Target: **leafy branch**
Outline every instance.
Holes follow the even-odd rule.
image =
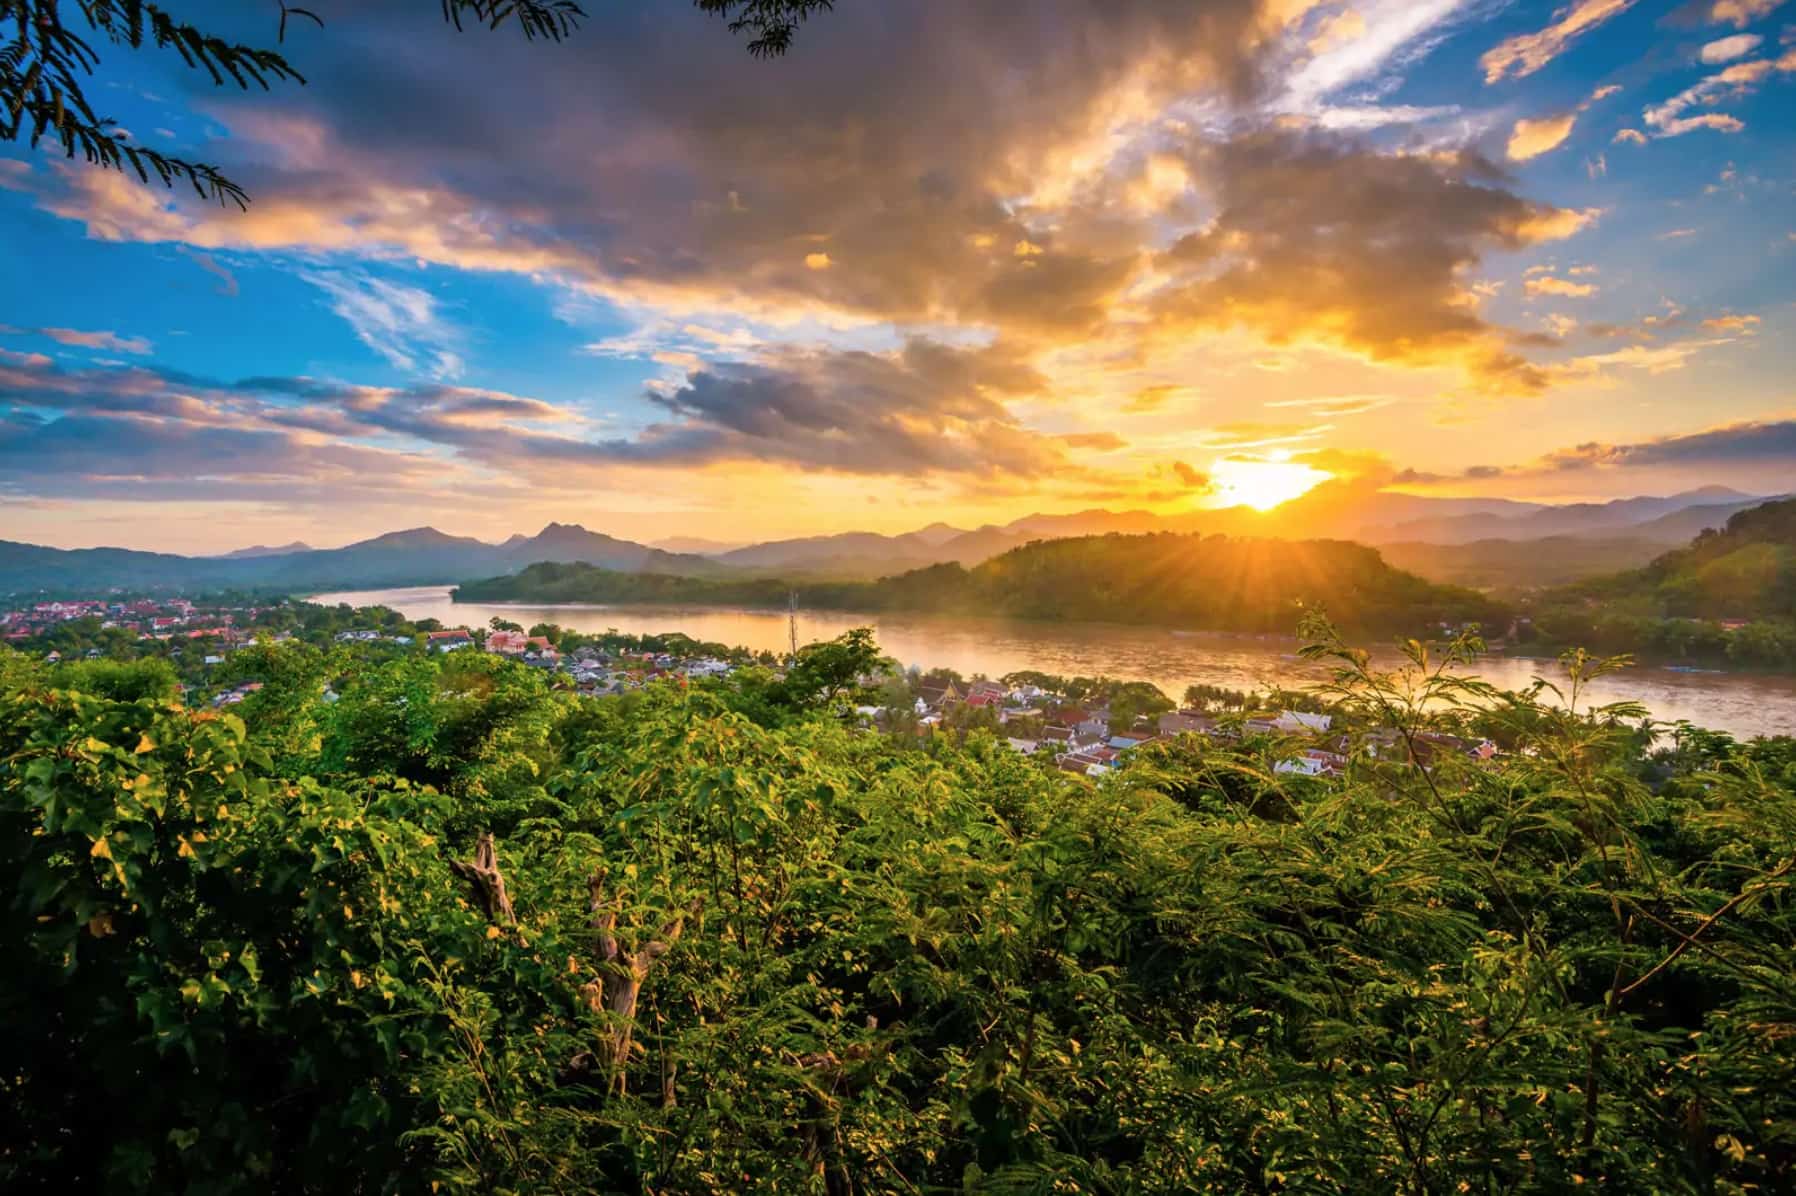
[[[110,170],[129,170],[146,185],[153,177],[167,188],[184,181],[202,199],[247,209],[247,191],[213,165],[139,145],[115,119],[95,111],[86,89],[104,65],[101,41],[121,50],[171,50],[188,70],[207,74],[213,85],[270,90],[276,83],[306,84],[305,76],[277,50],[233,42],[179,18],[150,0],[0,0],[0,141],[24,141],[34,149],[49,141],[67,156]],[[471,25],[494,31],[512,25],[528,40],[559,42],[571,36],[587,14],[577,0],[439,0],[443,19],[459,31]],[[790,48],[799,24],[817,11],[830,9],[832,0],[694,0],[701,10],[728,18],[731,33],[749,33],[748,51],[756,57],[776,57]],[[275,0],[275,43],[285,45],[291,22],[303,19],[323,29],[325,21],[310,9]]]

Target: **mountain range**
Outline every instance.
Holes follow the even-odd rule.
[[[154,590],[244,588],[300,592],[320,589],[445,584],[517,570],[537,561],[579,562],[627,572],[653,571],[700,577],[728,573],[729,568],[701,556],[675,554],[587,530],[577,525],[552,523],[533,536],[515,535],[498,545],[425,527],[390,533],[336,549],[263,552],[252,550],[212,557],[190,557],[111,548],[62,550],[0,540],[0,592],[89,591],[99,588]]]
[[[1399,564],[1433,580],[1495,588],[1555,584],[1640,563],[1767,500],[1716,486],[1675,495],[1560,505],[1485,498],[1436,498],[1376,490],[1348,482],[1330,482],[1268,512],[1241,507],[1162,515],[1147,511],[1088,511],[1027,516],[1007,524],[964,529],[940,523],[896,536],[864,531],[740,545],[686,538],[651,547],[560,522],[495,544],[426,527],[394,532],[338,548],[318,550],[302,544],[251,547],[216,556],[196,557],[113,548],[64,550],[0,540],[0,593],[89,592],[103,588],[154,590],[237,588],[294,592],[464,582],[516,571],[536,562],[584,563],[619,572],[648,572],[691,577],[786,576],[868,579],[947,562],[972,567],[1029,542],[1103,534],[1197,533],[1289,539],[1331,538],[1388,546]],[[669,551],[668,544],[704,551]]]
[[[1198,533],[1294,539],[1329,538],[1403,547],[1406,566],[1438,580],[1463,581],[1471,560],[1498,558],[1511,566],[1470,584],[1489,585],[1530,564],[1528,545],[1549,538],[1556,540],[1554,576],[1524,579],[1523,585],[1549,584],[1642,563],[1766,499],[1715,485],[1670,496],[1635,497],[1608,502],[1554,505],[1493,498],[1438,498],[1367,489],[1350,483],[1329,483],[1268,512],[1241,507],[1163,515],[1148,511],[1090,510],[1065,514],[1039,514],[967,531],[940,523],[900,536],[857,532],[767,542],[702,553],[733,568],[866,579],[936,563],[977,564],[1030,541],[1105,534]],[[1435,577],[1429,568],[1437,559],[1451,576]],[[1456,546],[1462,551],[1433,553],[1420,550]]]

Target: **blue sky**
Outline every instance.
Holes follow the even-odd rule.
[[[721,25],[677,1],[599,8],[566,43],[525,43],[514,31],[454,33],[420,0],[337,1],[281,47],[310,83],[239,93],[153,53],[106,53],[89,95],[138,142],[219,165],[252,196],[240,213],[12,143],[0,160],[0,503],[9,539],[199,551],[298,538],[325,545],[420,523],[494,537],[562,518],[638,539],[688,534],[723,539],[1005,520],[1031,511],[1265,503],[1331,475],[1429,493],[1568,499],[1670,491],[1713,481],[1770,494],[1796,479],[1796,317],[1796,6],[1768,0],[1514,2],[1495,0],[931,0],[847,3],[809,23],[786,58],[754,61]],[[193,21],[269,43],[273,24],[243,5],[193,4]]]

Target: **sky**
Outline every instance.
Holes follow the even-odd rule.
[[[312,0],[324,28],[296,21],[279,48],[307,82],[220,89],[166,52],[105,50],[88,96],[141,144],[216,165],[250,194],[243,212],[10,142],[0,151],[0,539],[202,552],[299,539],[324,547],[414,525],[494,538],[559,520],[642,541],[685,535],[722,541],[1004,522],[1037,511],[1267,505],[1328,477],[1415,493],[1563,501],[1669,492],[1715,483],[1766,495],[1796,488],[1796,2],[1576,0],[841,0],[771,61],[680,0],[599,5],[567,42],[528,42],[514,30],[455,32],[429,0]],[[273,44],[274,6],[191,2],[180,13],[239,41]]]

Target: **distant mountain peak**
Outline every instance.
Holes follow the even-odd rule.
[[[1746,501],[1760,497],[1719,484],[1710,484],[1673,495],[1672,499],[1698,499],[1708,501],[1729,502]]]
[[[354,548],[375,546],[390,547],[421,545],[438,545],[462,543],[480,543],[470,538],[453,536],[428,525],[386,533],[348,546]]]
[[[288,544],[275,546],[263,545],[255,545],[220,554],[215,559],[228,560],[241,560],[314,551],[310,544],[297,540]]]

